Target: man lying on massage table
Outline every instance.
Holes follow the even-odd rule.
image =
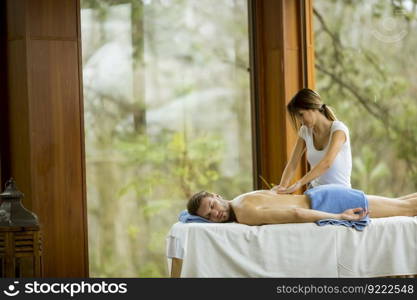
[[[278,194],[269,190],[263,190],[246,193],[238,196],[231,200],[225,200],[219,195],[202,191],[192,196],[186,205],[189,214],[199,216],[213,222],[236,222],[249,225],[255,225],[289,223],[301,223],[314,222],[325,219],[359,221],[368,217],[377,218],[395,216],[417,216],[417,193],[412,194],[397,198],[389,198],[371,195],[366,195],[361,191],[347,188],[343,186],[330,184],[320,186],[306,191],[303,195]]]

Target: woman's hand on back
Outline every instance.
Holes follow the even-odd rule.
[[[272,191],[278,194],[282,191],[286,190],[287,188],[287,187],[280,185],[275,185],[272,189],[271,187],[271,191]]]
[[[278,186],[278,188],[274,191],[278,194],[290,194],[298,190],[302,186],[300,182],[296,182],[296,183],[290,186],[291,187],[286,187]]]

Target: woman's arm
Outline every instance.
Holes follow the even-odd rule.
[[[297,141],[294,147],[290,158],[283,172],[279,186],[282,187],[287,187],[291,181],[294,175],[294,173],[299,162],[306,149],[306,145],[304,139],[300,137],[298,137]]]
[[[336,130],[338,131],[333,132],[330,145],[325,155],[316,166],[312,168],[309,172],[293,185],[285,190],[280,191],[280,193],[293,193],[301,187],[306,184],[325,173],[329,169],[333,163],[337,155],[340,151],[347,138],[344,132],[340,130]]]
[[[314,179],[320,176],[326,172],[330,168],[341,149],[346,140],[346,136],[344,132],[340,130],[336,130],[332,135],[331,143],[325,155],[316,166],[309,171],[303,178],[299,180],[301,186],[308,183]]]

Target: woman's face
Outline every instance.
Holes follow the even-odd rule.
[[[301,109],[296,112],[296,116],[298,120],[301,124],[306,126],[310,128],[313,128],[315,124],[317,119],[317,115],[318,111],[313,109],[309,109],[303,110],[305,109]]]

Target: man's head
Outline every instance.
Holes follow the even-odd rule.
[[[201,191],[201,192],[194,194],[189,200],[187,204],[187,209],[190,214],[199,216],[209,220],[213,222],[227,222],[230,220],[231,210],[230,206],[229,201],[225,200],[220,196],[216,194],[210,193],[205,191]]]

